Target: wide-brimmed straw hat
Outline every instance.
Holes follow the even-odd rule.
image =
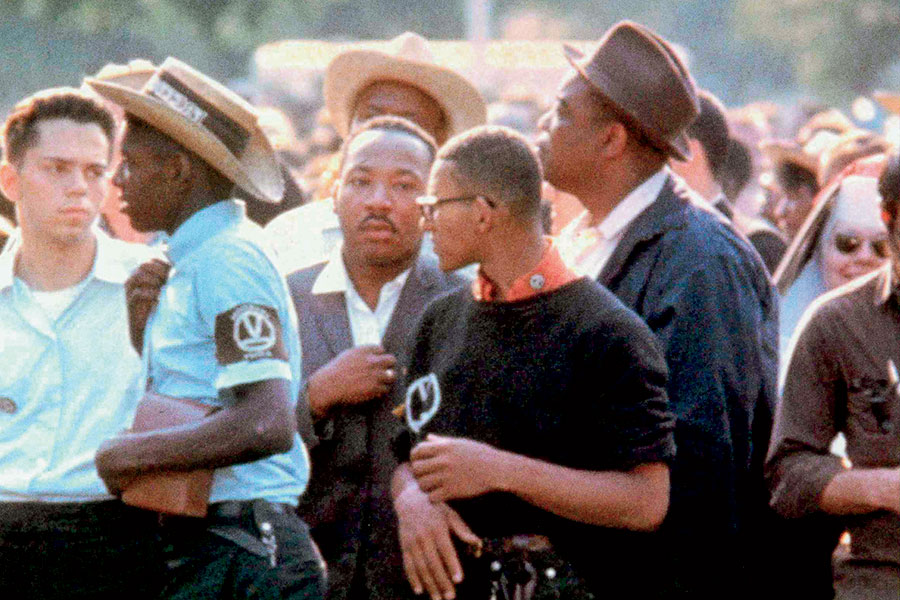
[[[109,79],[89,78],[85,80],[95,91],[122,107],[127,113],[140,119],[168,136],[203,159],[213,168],[241,188],[261,200],[277,204],[281,199],[284,191],[284,181],[272,147],[259,126],[255,109],[239,96],[222,85],[177,59],[169,57],[157,68],[139,90]]]
[[[653,146],[681,160],[687,160],[691,157],[685,131],[700,113],[696,87],[687,69],[670,45],[662,38],[646,27],[629,21],[622,21],[607,31],[589,58],[572,46],[564,45],[565,55],[572,65],[612,107],[618,115],[643,134]]]
[[[323,89],[325,102],[336,129],[342,137],[346,137],[349,132],[357,97],[368,85],[378,81],[396,81],[415,87],[432,98],[441,106],[447,120],[447,134],[451,136],[484,123],[486,119],[486,105],[479,91],[463,76],[448,68],[437,64],[425,39],[415,33],[407,32],[389,41],[386,50],[362,47],[349,49],[337,55],[329,64],[326,70]]]
[[[124,86],[136,90],[140,90],[154,74],[157,68],[153,63],[145,59],[134,59],[125,64],[109,63],[100,69],[91,79],[100,80]]]

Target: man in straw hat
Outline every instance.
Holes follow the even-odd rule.
[[[898,338],[900,334],[900,292],[897,279],[900,268],[900,158],[894,151],[879,179],[882,217],[887,228],[890,261],[874,272],[820,297],[807,312],[794,342],[776,418],[771,450],[766,466],[772,493],[772,505],[783,515],[792,519],[837,515],[845,518],[851,535],[849,551],[834,555],[834,586],[838,599],[886,600],[900,597],[900,388]],[[829,452],[830,443],[840,431],[845,435],[851,468]]]
[[[69,87],[42,91],[16,104],[1,130],[4,160],[0,166],[0,187],[16,208],[19,226],[12,245],[0,254],[0,426],[0,596],[7,598],[155,598],[161,566],[155,558],[155,515],[123,505],[108,492],[94,465],[94,456],[102,442],[130,425],[140,394],[141,360],[128,341],[128,322],[125,306],[125,281],[133,269],[152,257],[148,248],[113,240],[94,225],[109,185],[108,171],[115,137],[113,116],[95,97]]]
[[[686,189],[679,189],[665,164],[670,157],[684,160],[689,153],[685,132],[700,110],[693,80],[669,44],[646,27],[624,21],[608,30],[590,57],[566,47],[572,70],[562,83],[555,104],[541,120],[538,144],[548,182],[576,196],[587,210],[562,233],[560,244],[577,270],[599,280],[645,320],[662,343],[670,371],[668,394],[676,420],[676,456],[671,465],[671,505],[657,539],[662,547],[653,556],[652,577],[635,575],[635,579],[666,597],[730,597],[746,577],[747,554],[753,551],[746,537],[756,509],[765,509],[761,467],[774,405],[777,362],[777,304],[760,256],[713,211]],[[634,560],[645,569],[646,556]]]
[[[451,136],[486,122],[486,105],[479,91],[465,78],[451,69],[436,63],[426,40],[415,33],[407,32],[391,40],[383,49],[361,44],[338,54],[329,64],[325,72],[324,98],[334,126],[342,137],[367,120],[380,115],[393,115],[408,119],[424,129],[440,146]],[[281,262],[291,271],[326,259],[332,249],[341,238],[341,230],[333,208],[333,200],[309,204],[290,211],[272,221],[266,230],[272,237]]]
[[[171,517],[164,520],[162,533],[168,552],[165,598],[223,597],[316,598],[323,592],[320,565],[305,524],[293,513],[310,471],[305,451],[297,432],[294,406],[300,384],[300,354],[296,316],[283,278],[274,267],[261,230],[246,218],[243,202],[229,199],[236,185],[263,201],[278,203],[283,192],[283,179],[272,149],[259,127],[255,111],[234,93],[178,60],[169,57],[140,90],[95,78],[86,80],[93,89],[126,110],[126,125],[115,183],[121,188],[125,211],[138,231],[165,231],[169,236],[167,255],[173,267],[143,336],[139,326],[132,333],[137,347],[142,347],[149,393],[172,398],[191,398],[217,409],[211,416],[174,428],[120,435],[103,444],[95,459],[101,476],[111,492],[119,494],[142,475],[215,468],[206,518]],[[141,306],[141,294],[155,295],[155,287],[166,279],[168,265],[156,261],[129,280],[130,308]]]

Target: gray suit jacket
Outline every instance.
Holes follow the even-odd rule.
[[[390,411],[400,403],[401,391],[396,384],[390,394],[362,405],[343,409],[315,424],[316,439],[311,441],[312,477],[308,488],[300,502],[300,514],[307,521],[328,565],[329,598],[397,598],[411,593],[404,576],[396,529],[396,520],[390,498],[390,479],[397,464],[391,445],[394,434],[403,423]],[[326,263],[321,263],[293,273],[287,279],[298,316],[303,356],[303,374],[304,380],[353,344],[344,293],[312,295],[312,286]],[[466,281],[461,276],[440,272],[434,254],[421,253],[406,281],[382,342],[387,351],[397,356],[402,369],[415,327],[427,303],[435,297],[456,288]]]

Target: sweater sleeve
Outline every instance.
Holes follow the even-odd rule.
[[[669,409],[666,388],[668,373],[661,349],[652,333],[636,316],[623,310],[620,317],[611,322],[611,326],[602,336],[594,336],[584,357],[585,386],[597,400],[587,411],[596,414],[585,421],[585,426],[602,428],[589,438],[595,447],[599,440],[603,453],[612,468],[619,470],[629,469],[640,464],[669,461],[675,456],[674,417]],[[596,380],[596,373],[604,373],[604,381]]]
[[[836,403],[839,392],[838,379],[839,374],[835,360],[836,350],[827,329],[827,321],[835,316],[823,311],[816,311],[801,330],[789,363],[782,400],[777,408],[771,446],[766,465],[766,476],[772,496],[771,504],[778,513],[791,519],[819,511],[819,499],[826,486],[842,468],[839,458],[829,453],[829,446],[837,432]]]

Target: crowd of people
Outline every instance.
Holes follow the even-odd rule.
[[[0,589],[8,598],[489,599],[714,598],[895,599],[900,596],[900,139],[863,128],[837,110],[814,110],[787,135],[778,136],[779,114],[763,104],[730,111],[710,92],[698,88],[679,51],[646,26],[624,20],[610,28],[588,54],[562,44],[569,67],[550,105],[517,97],[489,105],[477,85],[430,58],[427,40],[407,32],[382,49],[352,46],[331,61],[323,78],[324,111],[302,143],[285,112],[249,100],[176,58],[108,66],[76,88],[42,90],[16,104],[3,124],[0,192]],[[900,115],[900,94],[879,95],[886,111]]]

